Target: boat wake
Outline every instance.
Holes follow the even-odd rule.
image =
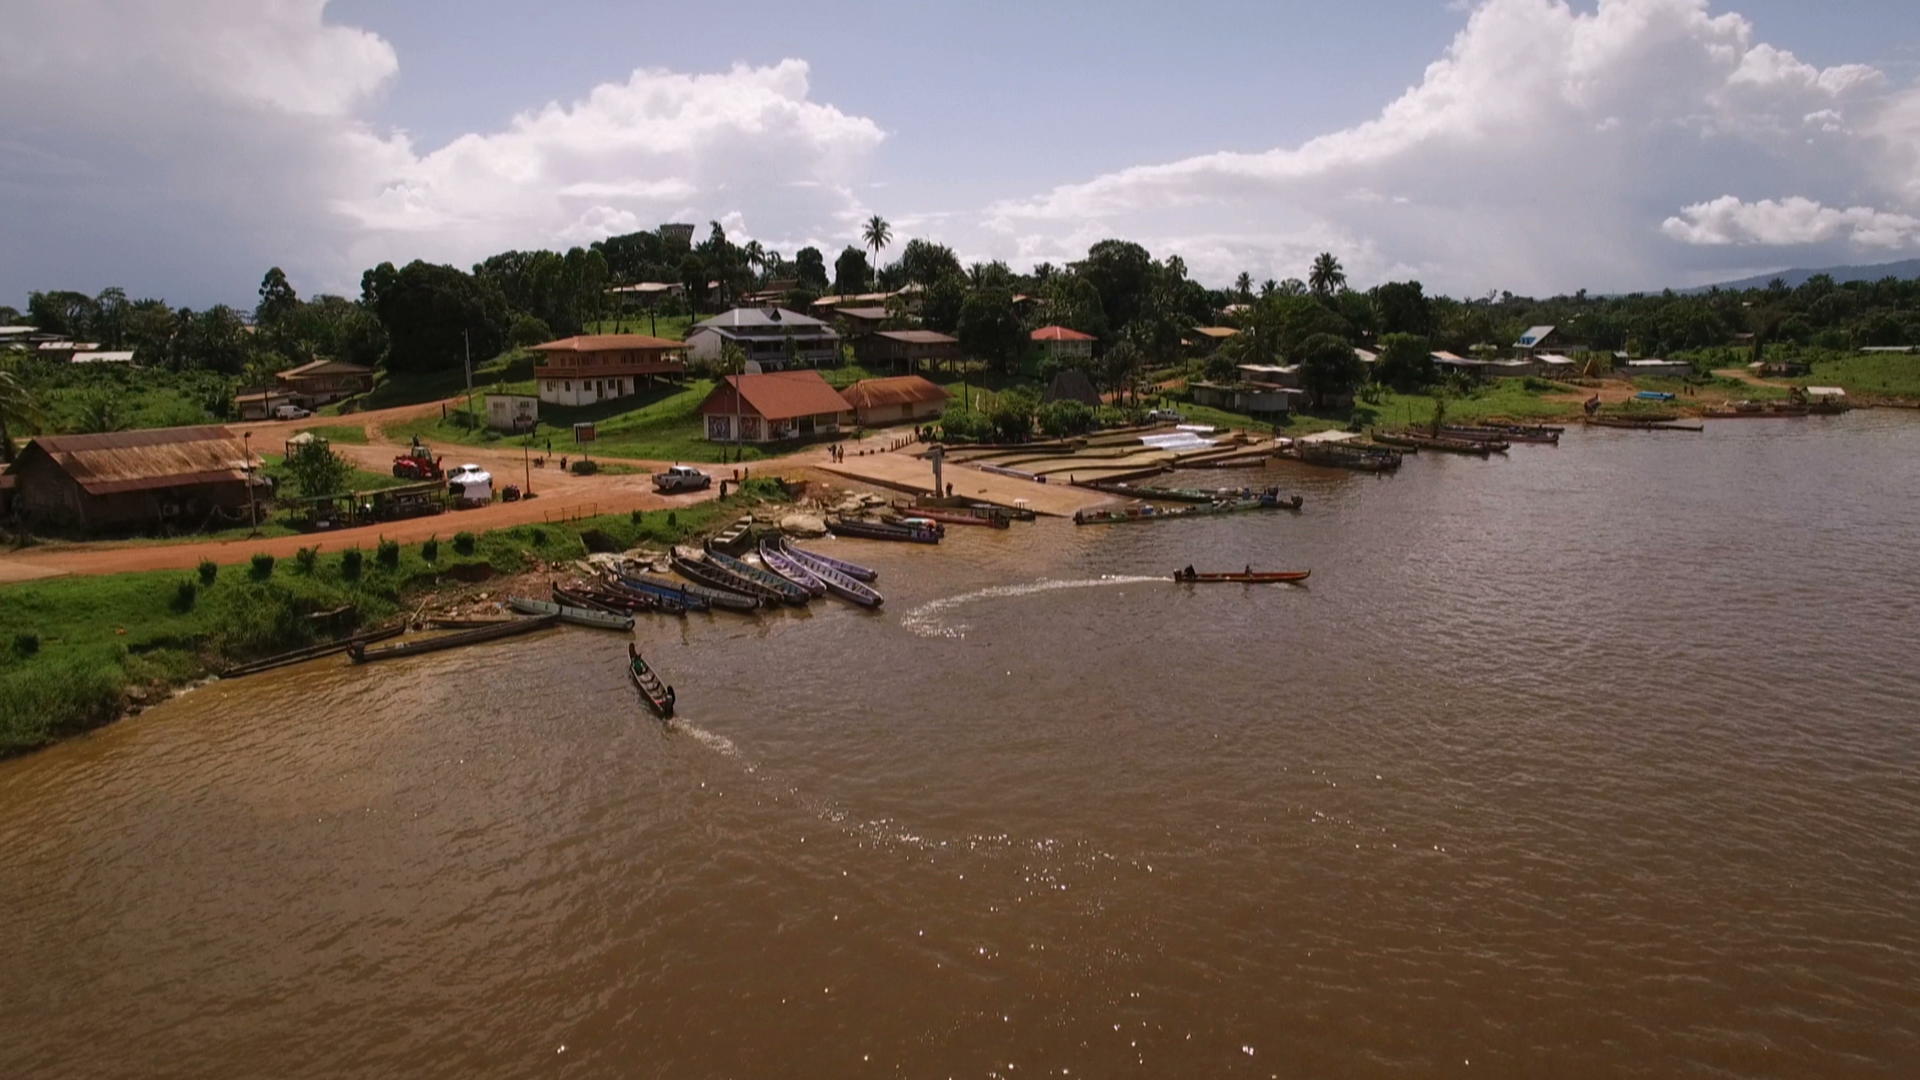
[[[919,636],[956,638],[963,637],[970,626],[965,623],[949,621],[949,615],[956,609],[981,600],[1020,597],[1061,590],[1158,582],[1166,579],[1156,576],[1128,575],[1105,575],[1091,579],[1050,579],[1019,585],[994,586],[927,602],[907,612],[902,618],[902,626]]]

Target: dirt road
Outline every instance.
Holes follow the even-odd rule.
[[[242,562],[261,552],[288,559],[303,547],[317,545],[328,551],[357,546],[370,551],[381,538],[414,543],[435,536],[448,540],[456,531],[480,531],[601,514],[659,510],[701,502],[718,496],[717,486],[698,492],[664,495],[654,492],[649,475],[636,473],[577,476],[560,471],[555,460],[533,468],[530,454],[515,448],[492,449],[451,444],[437,449],[447,464],[477,463],[494,474],[496,488],[513,483],[535,493],[535,498],[330,532],[271,538],[169,543],[86,543],[0,554],[0,585],[68,574],[97,574],[191,568],[206,558],[224,564]],[[255,452],[274,452],[297,431],[320,426],[361,425],[371,439],[367,445],[335,443],[334,450],[368,471],[386,472],[406,444],[387,440],[380,424],[438,411],[440,401],[342,416],[228,425],[236,432],[250,432]],[[828,449],[823,445],[781,458],[747,464],[748,472],[775,476],[828,462]],[[895,430],[844,445],[880,454],[901,436]],[[674,463],[606,457],[619,465],[659,471]],[[702,465],[716,479],[735,479],[738,465]]]

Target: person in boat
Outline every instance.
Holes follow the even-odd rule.
[[[1252,576],[1253,572],[1250,564],[1246,564],[1244,572],[1248,577]]]
[[[1186,580],[1191,581],[1197,578],[1197,572],[1192,564],[1189,564],[1181,571],[1180,576]]]
[[[670,709],[676,702],[676,694],[674,688],[669,684],[665,689],[664,697],[667,705]]]

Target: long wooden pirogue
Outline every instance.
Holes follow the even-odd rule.
[[[365,663],[414,655],[458,647],[522,634],[554,625],[558,619],[558,615],[546,615],[517,620],[369,649],[362,645],[351,646],[347,651],[354,663]]]

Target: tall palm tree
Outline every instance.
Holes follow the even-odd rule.
[[[1330,253],[1322,252],[1313,260],[1308,280],[1309,287],[1314,295],[1322,298],[1330,296],[1346,284],[1346,276],[1338,259]]]
[[[756,240],[750,240],[741,250],[745,261],[750,265],[763,277],[767,262],[766,253],[762,245]]]
[[[10,463],[13,459],[12,431],[16,427],[29,427],[37,424],[40,412],[36,398],[11,370],[0,369],[0,463]]]
[[[880,251],[891,243],[892,235],[889,223],[876,214],[865,223],[862,236],[866,247],[872,249],[874,256],[872,270],[876,284],[879,267]]]
[[[1239,301],[1243,303],[1250,302],[1252,298],[1252,280],[1249,272],[1243,271],[1235,278],[1234,287]]]

